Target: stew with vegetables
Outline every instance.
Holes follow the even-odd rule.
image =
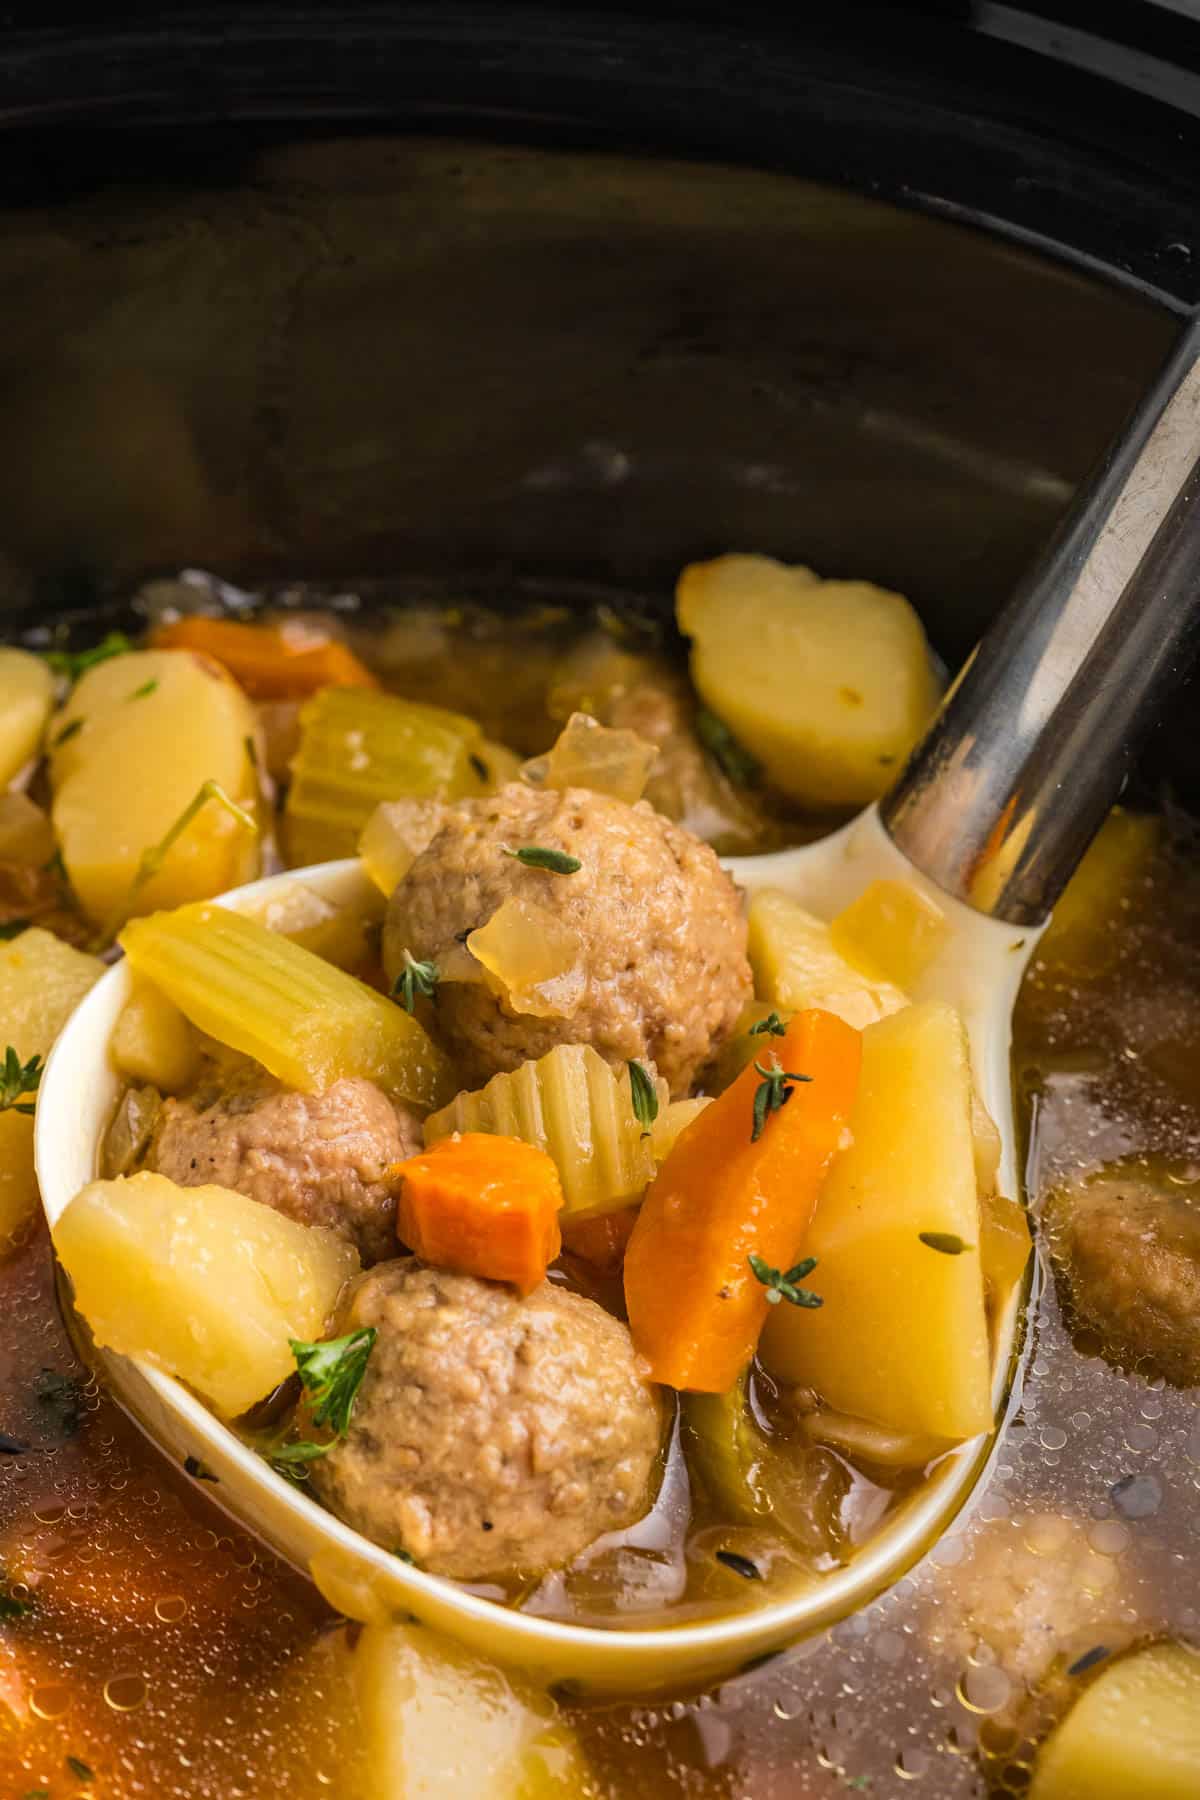
[[[53,1229],[66,1297],[94,1343],[177,1376],[284,1482],[404,1563],[536,1616],[613,1629],[715,1620],[786,1596],[849,1564],[954,1451],[993,1432],[998,1322],[1026,1275],[1032,1238],[1021,1196],[997,1191],[998,1135],[977,1095],[963,1022],[949,1005],[911,996],[948,929],[939,908],[903,882],[875,882],[830,920],[771,887],[746,900],[721,859],[818,837],[885,790],[937,703],[944,675],[902,596],[752,555],[728,555],[681,572],[675,635],[617,615],[323,608],[318,594],[226,615],[204,581],[156,582],[132,603],[141,628],[86,644],[0,650],[0,1218],[12,1295],[44,1315],[31,1118],[44,1060],[79,1000],[121,954],[133,981],[107,1050],[122,1085],[93,1172]],[[1145,1426],[1200,1381],[1200,1238],[1191,1214],[1194,1072],[1154,1008],[1175,977],[1153,933],[1185,939],[1200,886],[1176,825],[1118,811],[1089,855],[1044,943],[1023,1003],[1017,1049],[1050,1270],[1034,1378],[1080,1396],[1093,1365]],[[1143,1791],[1086,1784],[1100,1738],[1120,1739],[1131,1708],[1157,1721],[1163,1795],[1200,1784],[1188,1620],[1157,1599],[1166,1548],[1147,1546],[1140,1594],[1066,1607],[1004,1529],[1077,1547],[1084,1574],[1096,1524],[1157,1514],[1164,1489],[1145,1448],[1139,1468],[1114,1472],[1104,1510],[1080,1513],[1055,1480],[1014,1488],[1012,1468],[893,1604],[893,1635],[965,1698],[954,1794],[1023,1766],[1043,1800]],[[463,1794],[633,1793],[679,1755],[671,1723],[719,1716],[684,1704],[643,1718],[536,1691],[414,1627],[340,1628],[271,1567],[262,1576],[294,1624],[244,1655],[293,1721],[306,1680],[330,1713],[328,1775],[273,1742],[258,1763],[305,1792],[415,1796],[439,1719],[487,1775]],[[14,1491],[0,1520],[0,1746],[33,1794],[62,1745],[36,1705],[74,1602],[46,1560],[38,1521]],[[1119,1082],[1105,1094],[1110,1021],[1132,955],[1146,964]],[[905,1751],[878,1767],[867,1742],[821,1758],[842,1784],[885,1793]],[[28,1435],[45,1406],[36,1371],[0,1440],[9,1468],[37,1470]],[[162,1740],[145,1753],[185,1797],[219,1792],[223,1752],[204,1751],[193,1786]],[[134,1794],[109,1710],[97,1726],[97,1793]],[[332,903],[305,870],[343,858],[359,870],[351,899]],[[86,1489],[91,1451],[70,1432],[62,1492]],[[231,910],[216,898],[260,875],[293,872]],[[1031,1385],[998,1453],[1001,1465],[1037,1413]],[[1165,1091],[1177,1133],[1145,1155]],[[783,1668],[753,1684],[785,1720]],[[46,1792],[82,1781],[68,1752]]]

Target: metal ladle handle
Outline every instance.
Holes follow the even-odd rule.
[[[1200,646],[1200,324],[1191,323],[1126,430],[1079,496],[1046,552],[980,642],[880,810],[886,830],[912,863],[951,894],[983,912],[1013,924],[1035,924],[1047,915],[1120,790],[1133,747]]]

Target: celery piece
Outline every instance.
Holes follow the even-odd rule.
[[[449,1065],[419,1023],[388,999],[306,949],[244,915],[207,903],[194,904],[128,922],[119,939],[135,972],[156,984],[194,1024],[224,1045],[255,1058],[283,1082],[299,1090],[318,1091],[349,1075],[368,1078],[396,1097],[425,1108],[441,1105],[452,1088]]]
[[[292,763],[292,780],[285,808],[285,836],[290,861],[296,865],[355,855],[362,833],[378,803],[403,799],[451,800],[484,792],[488,784],[488,771],[478,752],[483,738],[477,723],[457,713],[367,689],[329,687],[318,692],[301,710],[301,743]]]
[[[557,1165],[565,1194],[561,1218],[576,1219],[617,1210],[640,1198],[655,1169],[651,1136],[643,1133],[633,1111],[628,1069],[612,1069],[590,1045],[560,1045],[541,1058],[493,1077],[482,1090],[459,1094],[451,1104],[424,1122],[427,1145],[456,1132],[480,1132],[517,1137],[546,1151]],[[655,1079],[661,1110],[667,1107],[666,1083]]]

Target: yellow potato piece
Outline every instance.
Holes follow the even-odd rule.
[[[360,1266],[353,1248],[331,1231],[303,1226],[238,1193],[214,1185],[182,1189],[161,1175],[147,1173],[89,1184],[68,1205],[53,1230],[55,1248],[74,1285],[76,1303],[99,1345],[145,1360],[188,1383],[226,1417],[244,1412],[296,1369],[288,1338],[311,1340],[322,1337],[344,1283]]]
[[[852,965],[835,947],[830,926],[779,890],[765,889],[756,894],[750,906],[748,952],[753,971],[756,997],[788,1013],[815,1006],[832,1012],[859,1029],[907,1006],[907,997],[895,983]]]
[[[0,947],[0,1057],[11,1043],[24,1065],[35,1055],[46,1056],[68,1018],[105,968],[99,960],[76,950],[45,930],[33,927]],[[0,1240],[12,1234],[28,1217],[38,1202],[34,1171],[33,1118],[10,1110],[0,1114]]]
[[[691,679],[704,702],[762,764],[770,784],[799,803],[818,808],[863,806],[886,790],[930,718],[938,700],[938,685],[921,622],[905,597],[859,581],[821,581],[809,570],[756,555],[728,555],[684,568],[677,585],[677,617],[682,632],[692,640]]]
[[[521,1676],[507,1673],[419,1624],[369,1625],[363,1632],[354,1656],[361,1726],[362,1786],[356,1800],[579,1800],[596,1793],[574,1734],[557,1717],[550,1697]]]
[[[763,1335],[761,1354],[768,1370],[817,1390],[832,1409],[900,1431],[961,1440],[992,1425],[988,1334],[979,1246],[980,1228],[971,1122],[971,1077],[964,1029],[954,1009],[938,1001],[915,1005],[865,1029],[860,1087],[851,1124],[853,1143],[834,1161],[802,1250],[819,1261],[804,1283],[824,1298],[820,1311],[775,1306]],[[943,1235],[968,1247],[951,1255],[922,1242],[921,1233]]]
[[[1179,1643],[1159,1643],[1125,1657],[1100,1672],[1040,1751],[1029,1800],[1194,1800],[1200,1792],[1200,1652]]]
[[[921,977],[948,937],[950,929],[943,909],[908,882],[880,879],[874,881],[831,922],[831,941],[837,952],[852,964],[908,990]]]
[[[0,646],[0,789],[4,788],[38,754],[46,724],[53,706],[54,677],[43,659],[19,648]]]
[[[200,1063],[200,1044],[196,1033],[182,1012],[150,983],[139,982],[120,1013],[109,1046],[115,1068],[126,1080],[139,1084],[150,1084],[168,1094],[180,1094],[191,1084]]]
[[[84,673],[52,725],[52,741],[79,720],[79,727],[52,752],[53,822],[72,886],[86,914],[100,925],[219,893],[252,877],[258,867],[258,840],[216,802],[207,803],[168,853],[161,870],[134,893],[133,886],[142,854],[158,844],[208,779],[217,782],[236,803],[254,811],[258,781],[249,750],[257,729],[255,712],[237,684],[219,665],[184,650],[132,652],[111,658]]]
[[[0,793],[0,860],[39,866],[45,864],[53,855],[55,847],[52,829],[48,815],[22,792]]]

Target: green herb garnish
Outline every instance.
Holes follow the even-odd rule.
[[[109,632],[99,644],[79,652],[68,652],[52,650],[45,653],[45,660],[55,673],[65,676],[73,683],[89,669],[115,656],[131,652],[135,646],[123,632]]]
[[[956,1256],[974,1248],[956,1234],[932,1231],[918,1233],[920,1243],[944,1255]]]
[[[761,1137],[769,1116],[778,1111],[791,1099],[795,1083],[806,1083],[813,1079],[808,1075],[786,1071],[776,1066],[768,1068],[755,1059],[753,1067],[762,1078],[754,1096],[751,1141],[756,1142]]]
[[[130,701],[137,700],[152,695],[159,686],[158,678],[151,678],[126,697]]]
[[[61,1436],[65,1438],[74,1436],[79,1430],[83,1409],[83,1397],[78,1379],[43,1366],[34,1384],[35,1398]]]
[[[67,743],[82,731],[84,723],[83,716],[78,716],[65,724],[52,740],[52,748],[56,749]]]
[[[340,1439],[348,1432],[355,1402],[377,1334],[374,1327],[365,1327],[343,1337],[322,1342],[289,1341],[303,1387],[313,1401],[312,1416],[317,1427],[328,1425]]]
[[[433,960],[417,961],[406,948],[403,954],[405,967],[392,984],[391,994],[411,1016],[414,1012],[417,996],[434,1000],[440,976],[438,965]]]
[[[747,1035],[754,1036],[766,1034],[783,1037],[786,1033],[787,1027],[776,1011],[771,1011],[768,1016],[750,1027]]]
[[[480,780],[486,782],[490,777],[490,771],[484,759],[476,753],[469,753],[468,758],[470,766]]]
[[[30,1614],[33,1609],[29,1602],[22,1601],[0,1590],[0,1622],[13,1622]]]
[[[256,745],[252,735],[246,735],[244,739],[244,746],[250,767],[257,773],[259,766],[259,759]]]
[[[32,922],[30,918],[15,918],[0,924],[0,941],[10,941],[28,929]]]
[[[751,1253],[747,1260],[753,1274],[766,1289],[766,1298],[769,1304],[776,1305],[784,1300],[799,1307],[814,1309],[823,1306],[823,1298],[811,1290],[798,1285],[817,1265],[817,1258],[805,1258],[785,1271],[773,1267],[757,1254]]]
[[[219,1477],[214,1473],[198,1458],[193,1455],[189,1454],[185,1456],[183,1465],[185,1473],[194,1480],[207,1481],[215,1484],[219,1483]]]
[[[4,1060],[0,1068],[0,1113],[10,1109],[25,1115],[34,1115],[36,1103],[24,1101],[23,1096],[37,1091],[43,1071],[43,1062],[40,1055],[33,1056],[28,1063],[22,1063],[15,1049],[10,1044],[6,1049]]]
[[[1110,1654],[1107,1646],[1101,1644],[1092,1647],[1073,1662],[1066,1671],[1068,1676],[1073,1677],[1078,1676],[1090,1670]]]
[[[303,1479],[303,1467],[325,1455],[334,1447],[334,1440],[329,1443],[322,1444],[311,1441],[300,1441],[280,1446],[270,1452],[269,1459],[273,1467],[294,1480]]]
[[[722,720],[706,708],[698,708],[695,718],[695,730],[703,746],[729,780],[739,786],[747,787],[756,785],[761,777],[761,766],[757,758],[742,745]]]
[[[547,847],[532,845],[513,850],[503,846],[503,853],[528,867],[563,875],[568,875],[578,872],[582,867],[581,860],[564,852]]]
[[[42,1788],[25,1790],[22,1800],[50,1800],[50,1794],[48,1789]]]
[[[739,1553],[722,1549],[715,1552],[716,1560],[746,1580],[762,1580],[761,1571],[751,1559]]]
[[[632,1103],[635,1116],[642,1127],[642,1136],[648,1135],[659,1111],[658,1096],[651,1078],[641,1063],[631,1059],[627,1064],[629,1072]]]
[[[204,782],[158,843],[144,851],[140,859],[125,902],[118,913],[113,916],[98,941],[99,948],[111,943],[137,893],[159,874],[171,849],[210,801],[218,803],[244,830],[257,834],[258,826],[253,816],[230,798],[221,784],[211,778]]]
[[[67,1755],[65,1759],[67,1766],[75,1777],[84,1782],[91,1782],[94,1778],[94,1771],[81,1759],[73,1755]]]

